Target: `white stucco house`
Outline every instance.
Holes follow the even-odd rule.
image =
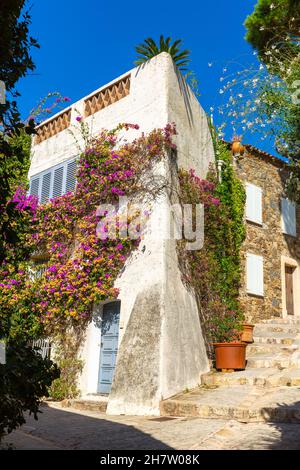
[[[200,381],[200,375],[208,371],[209,367],[195,297],[183,285],[176,252],[176,241],[162,237],[154,238],[146,234],[142,242],[128,261],[116,284],[120,292],[118,301],[105,303],[95,307],[95,315],[103,321],[92,321],[88,327],[81,355],[85,363],[79,385],[82,396],[108,395],[107,412],[111,414],[144,414],[159,415],[159,402],[187,388],[196,387]],[[194,168],[198,176],[205,177],[210,163],[214,160],[213,147],[205,113],[175,66],[169,54],[163,52],[142,66],[131,70],[83,98],[41,124],[32,146],[32,158],[29,172],[30,192],[39,196],[40,201],[59,196],[75,187],[75,172],[78,147],[69,129],[76,128],[76,116],[80,113],[94,135],[103,128],[111,129],[121,122],[137,123],[140,127],[139,132],[147,132],[175,121],[178,133],[176,137],[177,151],[176,159],[162,165],[158,170],[172,181],[172,164],[187,169]],[[172,202],[167,190],[162,199],[156,202],[150,217],[159,217],[161,227],[167,222],[167,208]],[[127,138],[136,137],[136,133],[130,131]]]

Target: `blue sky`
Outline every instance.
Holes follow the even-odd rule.
[[[209,111],[210,106],[217,106],[221,98],[219,92],[222,69],[229,61],[234,61],[242,65],[255,61],[251,48],[244,39],[245,31],[243,23],[247,15],[253,11],[256,0],[218,0],[210,1],[192,0],[184,2],[176,0],[169,2],[154,0],[147,2],[133,0],[125,1],[115,0],[111,2],[99,0],[32,0],[32,20],[31,33],[38,41],[41,48],[32,52],[36,68],[34,73],[21,80],[18,86],[21,96],[19,103],[23,118],[27,116],[32,107],[50,91],[59,91],[64,95],[69,96],[73,102],[131,68],[136,55],[134,47],[148,36],[156,38],[161,34],[183,39],[185,47],[191,50],[192,61],[190,67],[197,75],[201,95],[199,99],[205,110]],[[268,151],[275,152],[269,144],[261,141],[253,134],[247,141]],[[213,64],[210,68],[207,63]]]

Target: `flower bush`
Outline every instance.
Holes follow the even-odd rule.
[[[109,204],[117,209],[119,196],[145,195],[146,176],[153,165],[165,157],[170,149],[174,149],[172,138],[176,133],[175,125],[169,124],[163,129],[157,129],[130,142],[119,138],[127,130],[139,129],[137,125],[122,124],[112,131],[103,131],[97,138],[93,139],[81,154],[78,162],[76,190],[38,206],[36,197],[27,196],[24,189],[18,187],[10,202],[24,217],[22,240],[22,257],[17,256],[17,247],[12,245],[0,269],[0,320],[10,332],[10,336],[18,338],[24,335],[31,339],[48,334],[58,342],[57,361],[62,370],[61,377],[53,383],[52,392],[56,398],[76,396],[76,377],[83,365],[76,356],[86,326],[90,320],[94,305],[104,300],[117,298],[119,292],[115,287],[115,281],[122,271],[129,256],[139,243],[139,238],[133,239],[128,235],[110,237],[108,212],[98,212],[99,204]],[[231,340],[236,332],[241,320],[238,298],[240,272],[239,261],[239,250],[243,237],[242,217],[244,196],[232,169],[230,156],[225,148],[219,146],[217,152],[223,151],[222,159],[228,163],[224,166],[222,183],[218,183],[215,172],[211,169],[207,180],[200,179],[193,170],[178,172],[181,202],[195,205],[202,202],[205,208],[205,244],[202,250],[188,251],[184,249],[185,241],[179,241],[179,257],[183,270],[184,281],[190,284],[195,290],[200,310],[209,339],[216,341]],[[114,217],[118,229],[138,228],[138,220],[134,211],[125,222],[116,212]],[[65,339],[75,337],[77,331],[78,337],[67,355],[64,347]]]
[[[244,316],[239,303],[239,293],[241,269],[240,264],[240,248],[245,236],[245,229],[243,221],[245,198],[245,193],[242,185],[235,175],[232,165],[232,157],[226,146],[216,139],[213,133],[216,157],[224,162],[221,182],[219,182],[214,166],[210,170],[206,180],[202,180],[196,177],[193,171],[188,172],[184,171],[179,171],[180,197],[182,203],[204,204],[204,245],[202,249],[190,251],[185,249],[185,241],[178,241],[178,253],[183,275],[183,280],[195,293],[202,325],[205,333],[208,351],[212,354],[211,342],[227,342],[237,340]]]
[[[23,237],[23,245],[28,246],[28,258],[21,260],[16,266],[13,261],[15,247],[11,246],[11,257],[2,263],[0,271],[0,298],[1,318],[13,318],[10,326],[16,335],[21,331],[22,318],[32,318],[32,328],[28,330],[28,334],[33,335],[42,327],[48,332],[57,332],[75,322],[89,320],[94,304],[106,299],[115,299],[119,293],[114,286],[115,281],[122,270],[126,260],[139,241],[130,239],[130,237],[111,239],[105,236],[99,237],[96,230],[101,218],[96,212],[100,203],[117,205],[118,195],[129,195],[141,190],[140,176],[166,154],[167,150],[174,147],[172,137],[176,132],[174,125],[168,125],[163,129],[154,130],[148,135],[143,135],[132,142],[120,144],[118,134],[132,128],[137,129],[138,125],[124,124],[112,131],[103,131],[80,156],[77,174],[77,185],[75,193],[69,193],[38,206],[35,197],[25,195],[24,190],[18,188],[10,202],[27,216],[28,228]],[[34,275],[35,266],[30,256],[34,258],[46,258],[43,268],[43,272],[37,279]],[[126,223],[134,223],[134,214]]]

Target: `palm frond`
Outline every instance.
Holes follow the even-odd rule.
[[[158,44],[150,37],[146,38],[143,43],[139,44],[135,49],[138,55],[134,65],[140,65],[146,62],[150,59],[162,52],[166,52],[170,54],[174,62],[180,70],[187,70],[182,68],[183,67],[187,66],[190,61],[190,51],[186,50],[180,51],[182,40],[177,38],[172,44],[172,39],[170,36],[165,38],[162,34],[160,36]]]
[[[172,56],[176,54],[179,50],[179,48],[177,47],[182,41],[179,39],[175,41],[172,45],[170,49],[170,55],[172,55]]]

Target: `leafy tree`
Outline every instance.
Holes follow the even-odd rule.
[[[30,16],[28,12],[22,13],[26,0],[1,0],[0,7],[0,81],[5,84],[8,100],[0,105],[0,282],[5,274],[10,276],[24,271],[18,270],[20,263],[28,258],[29,254],[25,233],[30,230],[35,201],[27,197],[25,188],[17,188],[21,183],[26,181],[30,158],[30,135],[34,133],[34,122],[32,118],[27,125],[21,122],[16,100],[19,95],[15,88],[17,81],[35,67],[30,54],[31,47],[38,47],[36,41],[29,36]],[[36,418],[41,398],[47,395],[47,389],[59,374],[57,367],[50,360],[41,358],[27,343],[34,324],[33,315],[23,315],[23,311],[18,315],[21,319],[16,328],[14,315],[7,315],[3,308],[0,313],[0,339],[5,339],[7,360],[5,364],[0,364],[0,439],[5,432],[9,432],[25,422],[24,411],[33,412]],[[5,289],[12,287],[7,283]],[[17,334],[11,334],[14,329]]]
[[[38,47],[36,40],[29,36],[30,16],[28,12],[21,13],[26,1],[24,0],[2,0],[0,6],[0,29],[1,33],[0,48],[0,79],[5,85],[8,98],[4,104],[0,104],[0,234],[0,263],[4,260],[6,255],[7,245],[17,243],[18,237],[16,226],[20,215],[9,202],[20,180],[26,178],[29,164],[29,152],[30,134],[34,133],[34,121],[32,120],[26,125],[20,121],[20,117],[17,107],[16,97],[20,95],[15,88],[17,81],[29,71],[35,69],[30,53],[30,47]]]
[[[268,64],[270,56],[265,54],[273,45],[277,46],[279,43],[283,53],[284,52],[294,56],[299,52],[299,44],[298,42],[300,25],[299,20],[300,0],[258,0],[253,13],[246,18],[245,25],[247,30],[246,39],[258,52],[260,60]]]
[[[135,63],[136,65],[140,65],[146,62],[150,59],[162,52],[166,52],[170,54],[174,62],[180,70],[184,71],[187,70],[186,67],[190,61],[189,54],[190,56],[190,51],[186,49],[181,51],[182,39],[177,39],[172,44],[172,38],[167,36],[166,40],[162,34],[160,38],[158,45],[152,38],[145,39],[144,42],[136,47],[136,51],[139,55]]]
[[[24,412],[29,411],[37,419],[41,398],[48,395],[48,389],[53,381],[59,377],[59,371],[56,365],[50,359],[44,358],[24,342],[16,344],[11,342],[7,344],[6,353],[6,365],[0,364],[0,439],[4,434],[12,431],[21,425],[25,423]]]
[[[246,40],[257,50],[260,61],[266,65],[269,74],[257,97],[259,102],[258,112],[262,118],[276,122],[271,131],[277,136],[275,140],[277,151],[282,155],[290,160],[291,175],[287,187],[288,197],[300,202],[300,86],[300,0],[258,0],[253,13],[246,19],[245,24],[247,29]],[[277,87],[274,87],[274,77],[278,77]]]

